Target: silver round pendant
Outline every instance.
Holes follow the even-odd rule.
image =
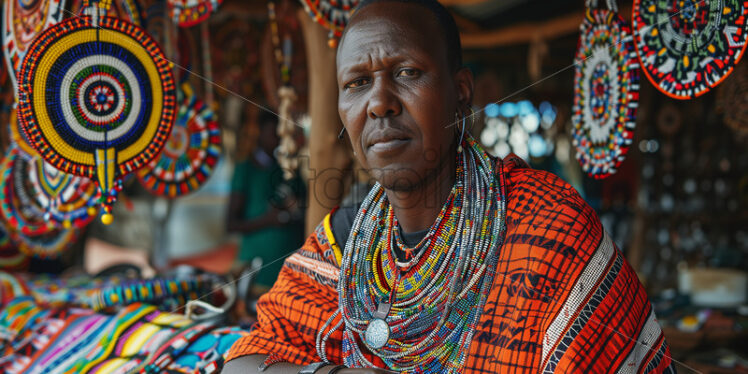
[[[375,318],[370,321],[367,326],[365,333],[365,338],[368,345],[372,348],[379,349],[386,345],[390,335],[390,327],[384,320],[379,318]]]

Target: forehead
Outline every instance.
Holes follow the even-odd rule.
[[[371,51],[383,55],[393,57],[398,54],[409,54],[418,55],[423,58],[440,59],[446,61],[446,44],[444,32],[435,18],[428,9],[416,4],[393,1],[385,1],[371,4],[356,12],[347,27],[337,54],[338,66],[355,63],[359,60],[370,58]]]

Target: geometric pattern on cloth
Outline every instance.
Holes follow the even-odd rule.
[[[627,362],[638,363],[640,371],[657,373],[672,370],[669,350],[660,330],[652,327],[651,305],[634,271],[611,242],[603,240],[606,235],[596,214],[571,186],[552,174],[523,167],[511,156],[505,159],[505,194],[507,201],[506,234],[495,271],[493,285],[474,333],[465,362],[457,371],[463,373],[537,373],[543,369],[544,360],[553,357],[557,372],[617,372]],[[317,334],[331,315],[338,310],[337,290],[328,277],[312,275],[313,267],[305,267],[303,272],[287,260],[273,288],[258,300],[258,321],[249,336],[238,340],[228,356],[228,360],[251,354],[274,354],[286,361],[301,365],[321,360],[316,350]],[[338,256],[330,249],[334,239],[323,222],[295,254],[309,259],[320,260],[339,268]],[[332,363],[343,363],[342,329],[329,332],[325,353]],[[586,312],[577,324],[578,316],[565,315],[564,307]],[[383,368],[383,362],[373,355],[363,354],[377,366]],[[607,264],[601,269],[594,263],[601,259]],[[329,326],[337,325],[338,317]],[[582,294],[586,300],[577,301]]]

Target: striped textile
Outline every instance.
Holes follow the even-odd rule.
[[[615,372],[630,373],[652,373],[673,372],[669,350],[646,294],[635,273],[603,229],[596,214],[570,185],[550,173],[530,169],[515,157],[504,158],[507,206],[506,236],[495,273],[493,286],[475,332],[461,373]],[[316,334],[337,307],[337,275],[331,269],[339,269],[340,246],[332,236],[329,214],[298,251],[286,261],[277,282],[258,302],[258,322],[251,334],[238,340],[229,353],[228,360],[245,355],[273,353],[297,365],[319,361],[315,346]],[[327,357],[334,363],[342,363],[342,330],[332,332],[326,348]],[[368,355],[375,365],[384,365],[378,358]]]

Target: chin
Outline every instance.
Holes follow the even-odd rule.
[[[387,190],[402,192],[409,192],[417,189],[423,183],[423,177],[416,172],[416,168],[401,164],[396,165],[389,165],[382,168],[371,168],[369,171],[373,178],[383,186]]]

